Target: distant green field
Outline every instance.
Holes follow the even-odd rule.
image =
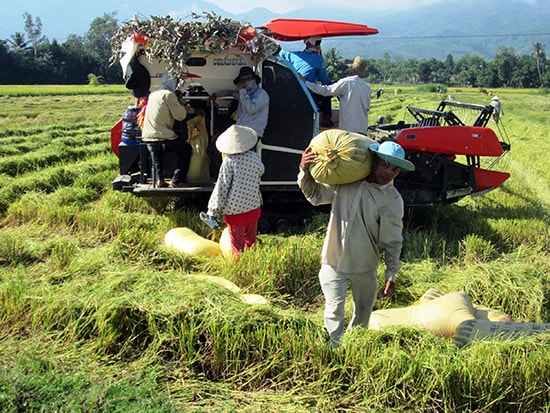
[[[348,333],[340,350],[327,345],[323,327],[323,299],[317,278],[327,215],[316,215],[310,225],[280,234],[260,234],[258,247],[241,255],[239,260],[185,255],[164,246],[164,236],[173,227],[189,227],[202,236],[217,241],[220,234],[209,229],[197,218],[197,211],[177,208],[174,199],[147,199],[111,190],[111,183],[118,173],[118,160],[110,149],[110,129],[134,98],[121,86],[0,86],[0,388],[1,412],[346,412],[550,412],[550,333],[508,339],[475,340],[460,349],[449,339],[409,325],[382,330],[360,329]],[[431,287],[447,292],[465,292],[474,304],[507,313],[516,323],[550,323],[550,171],[546,157],[550,150],[550,95],[534,90],[491,90],[500,97],[505,110],[502,122],[512,145],[511,153],[497,168],[511,173],[511,178],[499,188],[481,197],[470,197],[450,206],[417,208],[406,215],[402,269],[398,275],[396,295],[389,301],[377,301],[376,310],[411,308]],[[383,115],[388,122],[402,120],[408,104],[435,108],[443,97],[470,103],[488,103],[491,97],[474,89],[448,90],[444,96],[414,87],[386,87],[381,99],[372,101],[371,122]],[[246,293],[262,295],[270,304],[254,306],[241,300]],[[239,292],[209,281],[203,275],[221,277],[234,283]]]
[[[0,96],[16,97],[19,96],[44,96],[67,95],[80,95],[99,94],[128,93],[128,90],[122,85],[102,85],[98,86],[84,85],[0,85]]]

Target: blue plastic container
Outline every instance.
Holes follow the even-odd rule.
[[[139,145],[141,142],[141,130],[138,124],[137,118],[141,108],[137,106],[129,106],[127,110],[123,113],[122,118],[122,142],[129,145]]]

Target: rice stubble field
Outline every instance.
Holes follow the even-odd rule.
[[[111,180],[117,175],[118,163],[110,148],[109,131],[133,99],[122,86],[78,87],[0,86],[0,350],[4,360],[0,370],[0,403],[2,411],[255,412],[550,412],[550,335],[546,333],[512,340],[481,340],[458,349],[451,340],[408,325],[379,331],[359,329],[347,333],[340,349],[328,346],[322,323],[323,301],[317,278],[327,216],[317,215],[308,227],[293,229],[283,234],[260,234],[258,247],[233,260],[217,257],[188,256],[164,247],[164,236],[171,228],[184,226],[211,240],[220,237],[199,221],[195,211],[176,208],[174,199],[144,199],[111,190]],[[503,121],[513,148],[501,168],[513,174],[502,187],[482,197],[469,197],[453,205],[408,210],[404,233],[403,267],[398,276],[397,292],[391,300],[377,302],[376,309],[411,307],[432,287],[446,292],[463,291],[477,304],[509,314],[515,322],[550,323],[549,243],[550,175],[545,158],[550,150],[549,127],[550,95],[543,90],[496,90],[505,108]],[[383,97],[373,101],[370,120],[384,114],[387,121],[402,119],[407,103],[435,108],[442,96],[416,88],[401,88],[399,95],[386,85]],[[488,103],[488,97],[464,88],[452,98],[469,103]],[[240,298],[246,292],[267,297],[269,305],[249,305]],[[222,277],[238,287],[238,292],[209,281],[206,276]]]

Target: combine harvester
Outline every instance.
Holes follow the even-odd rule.
[[[378,30],[361,24],[315,20],[275,19],[258,28],[244,27],[228,20],[215,20],[226,30],[225,37],[208,31],[198,24],[181,25],[168,18],[154,18],[146,21],[131,21],[122,26],[112,39],[113,57],[119,59],[126,80],[136,65],[146,69],[150,79],[149,91],[158,88],[165,72],[184,80],[185,98],[189,105],[206,110],[205,122],[208,135],[208,181],[184,188],[156,188],[151,180],[151,163],[146,146],[140,142],[139,135],[125,134],[123,119],[111,129],[111,148],[119,158],[120,173],[113,182],[113,188],[142,197],[178,197],[180,205],[200,205],[205,207],[217,176],[219,161],[214,145],[216,137],[234,122],[231,116],[235,109],[236,101],[218,98],[215,105],[208,107],[206,101],[211,94],[221,90],[234,90],[233,80],[242,66],[251,66],[262,78],[262,86],[270,95],[270,110],[268,124],[257,150],[266,168],[261,184],[264,203],[260,231],[281,230],[300,223],[312,214],[312,208],[303,196],[296,183],[301,153],[319,132],[318,110],[308,90],[291,64],[276,54],[280,41],[298,41],[309,37],[364,36],[377,34]],[[485,193],[503,183],[510,174],[492,170],[495,162],[488,168],[482,168],[481,157],[501,158],[509,148],[508,144],[499,140],[494,131],[486,126],[493,109],[489,106],[470,105],[444,101],[436,110],[407,107],[414,120],[393,125],[375,125],[370,129],[375,140],[393,139],[405,148],[407,158],[417,166],[415,173],[401,174],[395,183],[408,206],[443,204],[455,202],[468,195]],[[164,177],[171,177],[174,167],[173,154],[167,152],[165,161]],[[471,122],[460,113],[478,113]],[[337,126],[338,109],[332,115]],[[139,107],[127,109],[136,115]],[[168,33],[168,38],[160,39],[160,33]],[[462,155],[465,162],[458,161]]]

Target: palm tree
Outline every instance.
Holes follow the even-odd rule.
[[[347,67],[344,63],[336,48],[330,48],[327,52],[323,54],[324,59],[327,70],[331,79],[338,79],[347,75]]]
[[[10,37],[12,38],[7,40],[7,42],[11,45],[11,49],[15,51],[19,51],[28,49],[29,41],[25,40],[25,36],[24,34],[20,32],[16,32],[15,34]]]

